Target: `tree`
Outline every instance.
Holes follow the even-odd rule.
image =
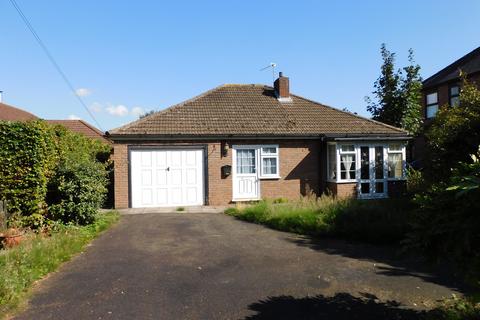
[[[401,122],[401,112],[399,112],[399,106],[401,94],[399,88],[400,76],[400,72],[395,70],[395,53],[388,51],[384,42],[381,46],[381,54],[383,62],[381,69],[381,74],[374,84],[375,89],[372,93],[376,97],[376,101],[371,101],[373,100],[367,96],[366,100],[368,104],[367,109],[372,115],[372,119],[396,126],[400,126]]]
[[[400,105],[403,112],[400,123],[400,127],[408,131],[413,135],[418,135],[422,129],[423,125],[422,108],[421,100],[422,96],[421,90],[422,88],[422,80],[420,74],[420,66],[415,63],[413,50],[409,48],[409,53],[408,57],[409,65],[403,68],[405,75],[401,80],[401,100]]]
[[[147,112],[140,115],[139,114],[139,119],[141,119],[153,114],[157,111],[154,110],[151,110]]]
[[[428,176],[435,181],[448,179],[451,171],[459,162],[472,163],[472,155],[478,155],[480,142],[480,90],[472,83],[467,80],[466,75],[462,74],[463,82],[458,106],[451,108],[446,106],[441,107],[431,125],[426,133],[427,143]]]
[[[367,110],[371,113],[374,120],[380,121],[394,126],[403,128],[413,135],[417,135],[422,127],[422,117],[421,112],[422,108],[421,101],[421,92],[422,84],[420,74],[420,66],[415,63],[413,50],[410,48],[408,57],[409,65],[400,70],[395,71],[395,54],[386,49],[386,45],[382,43],[381,52],[383,63],[381,67],[381,74],[374,84],[375,91],[372,92],[375,97],[375,101],[366,96],[367,106]]]

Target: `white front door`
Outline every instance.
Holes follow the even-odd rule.
[[[233,185],[233,200],[236,201],[257,200],[260,198],[259,177],[259,148],[234,146],[232,155],[233,157],[233,167],[232,169],[233,173],[232,177]]]
[[[204,201],[203,158],[203,149],[176,149],[174,150],[135,150],[131,151],[130,159],[131,167],[131,204],[133,208],[150,207],[185,206],[194,205],[203,205]]]

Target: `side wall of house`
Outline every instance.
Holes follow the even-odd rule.
[[[232,175],[222,178],[221,167],[225,165],[232,165],[232,145],[240,145],[279,144],[279,157],[280,179],[261,179],[260,184],[260,193],[262,198],[279,198],[296,199],[301,195],[305,195],[311,192],[318,195],[323,191],[320,181],[320,158],[321,142],[317,140],[248,140],[236,141],[226,141],[230,147],[226,155],[221,154],[225,141],[188,141],[180,142],[162,141],[148,142],[140,141],[124,143],[119,141],[114,144],[114,164],[115,208],[129,208],[129,175],[128,146],[155,146],[162,147],[188,145],[206,146],[207,150],[208,205],[225,205],[230,203],[232,199]]]

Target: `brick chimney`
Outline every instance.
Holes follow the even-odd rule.
[[[289,90],[289,79],[288,77],[284,77],[282,72],[279,72],[279,77],[275,80],[274,84],[275,94],[276,95],[278,100],[281,101],[289,101],[291,100]]]

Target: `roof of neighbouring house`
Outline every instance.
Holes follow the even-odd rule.
[[[48,123],[56,125],[61,125],[70,130],[77,133],[82,134],[90,138],[101,140],[103,142],[107,143],[111,143],[111,141],[104,137],[104,133],[95,127],[86,122],[82,120],[46,120]]]
[[[460,70],[468,74],[472,74],[480,71],[480,47],[479,47],[467,54],[423,81],[423,88],[430,88],[438,85],[458,78]]]
[[[38,117],[28,112],[12,106],[2,103],[0,103],[0,120],[13,121],[23,121],[34,120],[38,119]]]
[[[280,102],[277,98],[272,87],[263,85],[246,85],[226,84],[215,88],[194,98],[148,116],[116,129],[107,132],[112,138],[134,136],[143,137],[147,135],[168,136],[178,138],[185,136],[301,136],[338,135],[396,135],[407,136],[406,131],[321,104],[292,94],[290,102]]]

